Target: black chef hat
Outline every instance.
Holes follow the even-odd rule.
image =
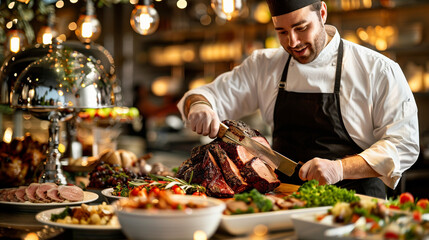
[[[320,2],[320,0],[266,0],[266,1],[268,5],[272,16],[277,16],[292,12],[299,9],[312,4],[316,2]]]

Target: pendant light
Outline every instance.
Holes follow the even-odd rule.
[[[11,25],[10,29],[8,30],[6,34],[5,51],[5,56],[9,55],[10,54],[14,54],[18,52],[25,46],[25,42],[26,40],[24,32],[20,29],[17,28],[17,21],[12,21],[7,24]]]
[[[99,21],[96,17],[95,9],[94,5],[93,0],[86,0],[86,4],[85,13],[81,15],[80,16],[77,22],[77,28],[75,31],[75,33],[79,40],[84,43],[89,43],[96,40],[100,36],[101,32],[101,25]]]
[[[56,29],[55,28],[55,11],[53,7],[53,10],[48,14],[47,23],[45,26],[42,26],[37,35],[36,40],[38,42],[36,43],[48,45],[46,44],[52,44],[52,40],[58,36],[58,33]]]
[[[211,5],[216,14],[219,18],[224,19],[230,21],[234,18],[238,17],[242,12],[244,8],[245,0],[211,0]]]
[[[153,33],[157,30],[159,23],[159,14],[153,6],[152,0],[139,0],[131,14],[130,23],[134,31],[142,35],[149,35]]]

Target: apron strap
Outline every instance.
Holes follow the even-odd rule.
[[[334,93],[337,94],[339,94],[340,90],[341,74],[342,70],[343,52],[344,52],[343,47],[343,41],[341,38],[338,50],[337,62],[335,80]]]

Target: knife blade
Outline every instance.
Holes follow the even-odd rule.
[[[295,169],[298,164],[303,164],[300,162],[296,162],[288,158],[266,146],[246,136],[238,128],[233,130],[239,132],[240,136],[237,136],[230,131],[229,127],[222,123],[221,123],[219,128],[218,137],[222,138],[226,138],[233,142],[242,146],[253,155],[259,158],[271,167],[280,171],[289,176],[291,176],[295,171]]]

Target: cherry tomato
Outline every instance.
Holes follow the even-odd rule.
[[[160,192],[160,189],[156,186],[152,186],[150,189],[148,194],[155,194],[153,195],[158,196]]]
[[[130,193],[130,196],[138,196],[140,191],[138,188],[133,188]]]
[[[172,190],[174,194],[183,195],[185,195],[185,191],[183,189],[176,185],[174,185],[173,187],[172,185]]]
[[[429,204],[429,200],[425,198],[421,199],[419,199],[416,204],[418,206],[422,208],[422,209],[426,209],[427,208]]]
[[[202,192],[196,191],[198,192],[194,192],[192,195],[196,196],[207,197],[207,195],[203,192]]]
[[[420,212],[416,210],[414,211],[413,212],[413,219],[417,222],[421,222],[422,220],[422,216],[421,212]]]
[[[403,204],[409,202],[414,202],[414,198],[412,194],[408,192],[404,192],[406,193],[402,193],[399,198],[400,205],[401,204]]]

